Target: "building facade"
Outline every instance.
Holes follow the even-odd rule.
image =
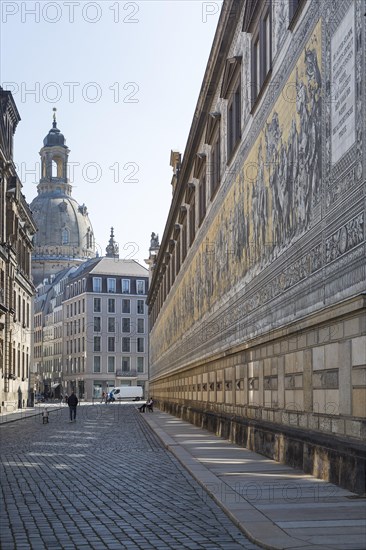
[[[69,180],[68,158],[70,151],[67,146],[65,137],[57,127],[55,112],[52,128],[44,139],[43,146],[40,151],[41,161],[41,178],[37,187],[38,195],[32,202],[30,206],[38,227],[38,231],[34,240],[34,249],[32,259],[32,270],[33,280],[36,285],[53,275],[66,268],[79,265],[89,258],[95,257],[95,243],[93,230],[85,204],[79,205],[72,195],[72,186]]]
[[[30,386],[34,394],[44,394],[51,397],[58,398],[62,396],[63,380],[63,366],[64,362],[63,351],[63,308],[62,304],[65,287],[69,274],[78,268],[73,266],[45,279],[36,288],[36,296],[34,302],[33,352],[31,376],[31,382]]]
[[[34,290],[31,277],[31,263],[32,239],[37,228],[22,191],[22,185],[17,175],[13,159],[13,137],[20,117],[11,93],[0,88],[0,368],[1,372],[0,385],[0,411],[10,411],[27,406],[29,395],[29,379],[31,348],[31,313]]]
[[[64,294],[63,305],[64,332],[63,345],[63,371],[64,393],[68,393],[74,388],[79,397],[89,400],[101,398],[102,394],[115,386],[128,385],[142,385],[146,395],[148,379],[148,319],[146,303],[148,288],[148,270],[135,261],[125,260],[112,256],[89,260],[69,276]]]
[[[312,474],[362,493],[365,489],[366,384],[365,146],[365,21],[361,1],[318,2],[307,0],[248,1],[225,0],[203,81],[183,160],[175,153],[172,202],[160,248],[153,268],[149,296],[151,392],[162,408],[210,428],[268,456],[299,467]]]

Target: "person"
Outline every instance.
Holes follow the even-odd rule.
[[[153,400],[151,397],[146,404],[147,409],[151,412],[153,412]]]
[[[78,403],[78,399],[73,390],[71,394],[68,398],[68,403],[70,415],[70,422],[76,421],[76,410]]]
[[[49,423],[49,413],[47,409],[48,408],[45,408],[42,413],[42,416],[43,424],[45,424]]]
[[[105,397],[105,393],[103,390],[102,394],[101,403],[105,403],[106,398]]]
[[[68,402],[68,394],[65,394],[65,399],[64,397],[65,400],[66,405]]]
[[[145,413],[146,405],[147,407],[147,402],[143,403],[140,407],[138,407],[139,412]]]

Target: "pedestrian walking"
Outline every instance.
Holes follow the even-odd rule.
[[[68,398],[68,403],[70,415],[70,422],[76,421],[76,410],[78,403],[78,399],[73,390],[71,394]]]

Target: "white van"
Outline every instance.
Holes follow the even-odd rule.
[[[138,401],[143,398],[143,390],[142,386],[120,386],[112,389],[109,394],[113,396],[113,398],[117,401],[125,400],[129,400]]]

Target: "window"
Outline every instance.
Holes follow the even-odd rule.
[[[137,337],[137,352],[143,353],[144,351],[144,338],[139,337],[138,339]]]
[[[93,292],[101,292],[102,290],[102,279],[99,277],[93,277]]]
[[[271,70],[272,58],[272,19],[271,2],[264,2],[258,16],[251,26],[252,40],[251,64],[252,68],[252,106],[254,106],[261,93],[263,87]]]
[[[144,333],[144,319],[140,318],[138,318],[137,321],[137,333]]]
[[[130,300],[128,299],[122,299],[122,313],[130,313]]]
[[[108,337],[108,352],[114,352],[115,350],[115,337]]]
[[[228,158],[229,160],[234,151],[241,137],[241,83],[240,72],[234,85],[233,93],[230,95],[228,103],[227,119],[227,138]]]
[[[210,112],[208,116],[206,130],[205,142],[211,146],[210,155],[209,171],[210,177],[210,198],[212,199],[219,186],[221,177],[221,139],[220,124],[221,116],[220,112]]]
[[[122,279],[122,293],[130,293],[130,280],[128,279]]]
[[[128,354],[131,350],[130,343],[130,338],[128,337],[122,337],[122,352],[127,352]]]
[[[144,300],[137,300],[137,314],[144,314]],[[128,312],[125,313],[129,313],[129,310]]]
[[[93,361],[93,372],[96,373],[100,373],[101,371],[101,357],[99,356],[94,356]]]
[[[183,262],[186,256],[187,252],[187,217],[185,217],[183,221],[182,228],[182,262]]]
[[[115,332],[115,318],[113,317],[109,317],[108,320],[108,332]]]
[[[94,298],[94,312],[101,312],[101,299],[99,298]]]
[[[111,313],[115,313],[115,299],[113,298],[108,298],[108,312]]]
[[[116,279],[112,278],[107,278],[107,292],[114,293],[116,292]]]
[[[219,186],[221,177],[221,157],[220,134],[220,128],[218,127],[215,133],[212,144],[211,148],[210,165],[211,176],[210,185],[210,195],[212,199],[217,190]]]
[[[108,363],[107,370],[108,368],[108,373],[114,373],[115,371],[115,357],[113,356],[108,356]]]
[[[101,337],[99,336],[94,336],[94,346],[93,351],[96,352],[100,352],[101,350]]]
[[[144,371],[144,357],[137,357],[137,372],[139,373],[143,373]]]
[[[122,371],[126,372],[130,371],[130,357],[124,357],[123,355],[122,360]]]
[[[194,196],[191,200],[190,204],[189,215],[189,237],[190,235],[189,243],[191,247],[195,237],[195,200]]]
[[[94,317],[94,332],[100,332],[101,330],[101,317]]]
[[[198,192],[199,198],[199,223],[201,224],[205,216],[206,212],[206,164],[204,164],[204,166],[201,171],[199,178]]]
[[[130,318],[122,318],[122,332],[125,333],[130,333]]]
[[[68,229],[64,228],[62,231],[61,239],[62,241],[62,245],[65,245],[69,243],[69,233]]]
[[[145,281],[141,280],[137,280],[136,282],[137,294],[145,294]]]
[[[289,29],[292,31],[299,17],[300,13],[303,8],[305,4],[306,0],[289,0]]]

